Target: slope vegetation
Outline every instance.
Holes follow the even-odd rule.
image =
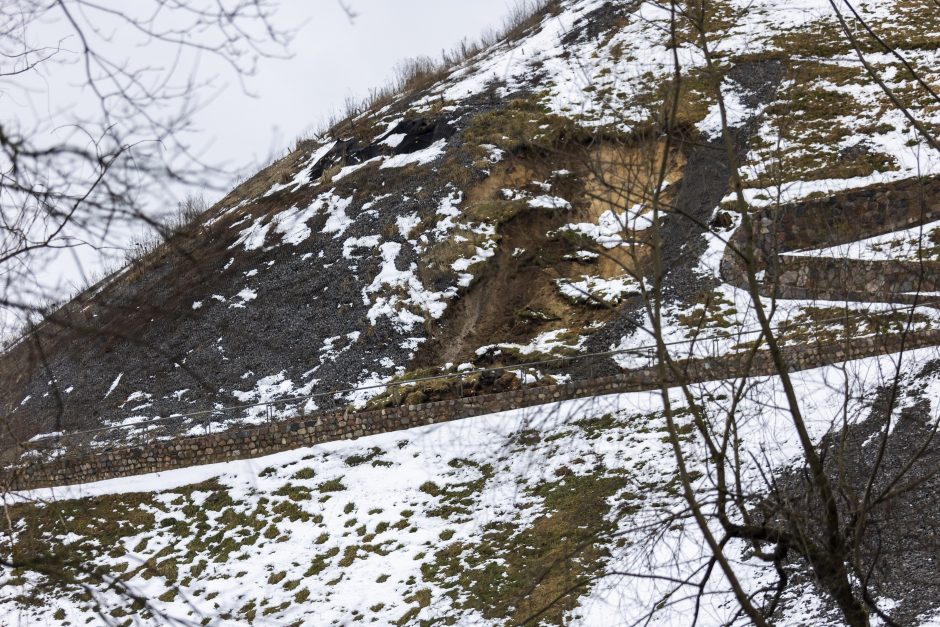
[[[322,139],[301,142],[152,252],[63,307],[4,354],[0,369],[9,461],[71,454],[58,435],[75,431],[90,449],[106,450],[143,435],[169,440],[204,427],[189,411],[212,410],[213,429],[227,429],[335,406],[357,408],[434,400],[442,391],[417,384],[405,400],[386,392],[389,382],[599,351],[614,351],[595,372],[568,365],[518,368],[499,381],[500,390],[644,366],[653,340],[659,364],[763,350],[770,329],[781,346],[810,346],[886,336],[898,341],[940,325],[936,284],[939,156],[910,121],[937,135],[940,14],[931,0],[869,3],[856,8],[878,39],[848,40],[830,3],[812,0],[691,4],[565,0],[547,4],[523,29],[418,86],[339,123]],[[747,624],[739,599],[750,598],[777,624],[841,624],[844,608],[804,547],[727,535],[721,545],[738,577],[733,581],[707,548],[708,530],[736,525],[713,512],[731,500],[740,519],[768,524],[829,510],[845,517],[854,546],[845,587],[898,624],[928,625],[940,620],[936,507],[937,353],[931,347],[789,374],[723,377],[671,389],[570,401],[283,453],[272,457],[59,490],[10,495],[8,559],[22,566],[4,571],[0,607],[7,621],[163,623],[176,619],[213,624]],[[822,460],[815,474],[838,487],[830,503],[815,500],[805,457],[807,440]],[[307,395],[336,390],[328,405]],[[804,524],[807,544],[824,534]],[[702,524],[696,501],[713,517]]]

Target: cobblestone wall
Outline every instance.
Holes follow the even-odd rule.
[[[918,263],[892,260],[877,261],[785,255],[788,251],[849,243],[877,235],[907,228],[940,218],[940,178],[922,178],[883,184],[764,210],[754,214],[752,231],[757,268],[765,270],[763,295],[775,293],[778,297],[897,302],[912,302],[914,291],[931,292],[940,289],[940,264],[933,262]],[[721,262],[721,276],[732,285],[747,287],[740,260],[729,247]],[[746,233],[741,228],[730,238],[735,247],[746,249]]]
[[[780,256],[777,263],[778,281],[781,286],[810,290],[817,298],[828,300],[840,300],[852,295],[883,294],[903,296],[917,293],[940,291],[940,264],[933,262],[880,261],[827,258]]]
[[[757,239],[766,254],[780,253],[795,249],[837,245],[911,227],[940,217],[940,178],[914,178],[836,194],[823,198],[804,201],[765,211],[756,217],[755,224]]]
[[[167,441],[156,441],[146,446],[132,446],[110,450],[76,450],[54,460],[38,460],[4,471],[3,478],[6,488],[17,490],[81,483],[261,456],[324,442],[354,438],[553,402],[623,392],[658,389],[661,381],[660,369],[653,367],[626,371],[616,375],[562,384],[530,387],[508,392],[353,413],[338,411],[326,412],[255,426],[232,429],[214,434],[182,437]],[[940,344],[940,331],[927,331],[916,335],[857,338],[849,343],[787,347],[784,355],[789,370],[805,369],[844,360],[897,351],[902,347],[913,348]],[[748,367],[744,354],[732,354],[717,358],[678,362],[678,368],[666,377],[670,385],[680,381],[703,381],[747,375],[766,375],[776,373],[769,351],[758,351]]]

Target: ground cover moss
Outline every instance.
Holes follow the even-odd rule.
[[[608,499],[626,485],[626,479],[602,472],[583,476],[568,475],[557,481],[542,483],[528,491],[541,500],[545,512],[530,525],[522,528],[511,522],[491,523],[485,527],[479,541],[474,543],[454,542],[437,551],[433,560],[422,565],[422,574],[426,580],[443,588],[458,609],[474,609],[489,619],[520,625],[538,614],[540,624],[563,624],[565,613],[575,607],[607,555],[606,542],[615,531],[615,525],[607,519]]]
[[[478,146],[491,145],[507,152],[533,151],[538,152],[552,149],[567,141],[579,142],[588,138],[588,132],[583,129],[570,118],[552,114],[536,94],[512,99],[503,107],[476,115],[470,121],[464,133],[464,138],[467,143]]]
[[[700,333],[719,334],[722,330],[726,330],[735,326],[737,311],[733,303],[722,293],[716,290],[700,291],[693,299],[681,306],[682,311],[676,314],[676,319],[679,324],[689,329]]]

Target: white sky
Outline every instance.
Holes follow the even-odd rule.
[[[213,142],[207,157],[232,160],[234,165],[249,162],[256,164],[267,159],[273,149],[281,151],[292,145],[296,137],[325,119],[333,111],[340,111],[347,96],[362,98],[371,89],[385,84],[393,77],[396,65],[406,58],[422,55],[438,57],[442,49],[454,47],[462,38],[476,39],[485,29],[498,27],[508,10],[507,0],[347,0],[358,15],[352,24],[334,0],[301,1],[284,0],[280,18],[285,25],[304,23],[293,43],[294,58],[287,60],[268,59],[263,62],[256,76],[247,81],[248,88],[256,97],[245,96],[234,83],[200,115],[199,122]]]
[[[399,63],[410,57],[424,55],[436,57],[465,38],[476,40],[485,30],[499,27],[514,0],[345,0],[358,16],[351,22],[336,0],[280,0],[275,23],[284,28],[299,28],[291,46],[292,59],[263,59],[255,75],[245,79],[246,95],[234,73],[218,59],[203,59],[197,79],[214,79],[218,94],[194,119],[198,133],[190,137],[192,147],[206,163],[222,164],[239,175],[250,175],[273,155],[282,156],[301,134],[316,127],[334,111],[341,111],[346,97],[362,98],[372,89],[387,84]],[[36,265],[35,278],[46,293],[63,299],[123,262],[123,249],[133,249],[132,239],[142,234],[117,230],[111,231],[105,252],[86,245],[64,250]],[[28,98],[21,101],[16,115],[55,116],[72,108],[75,91],[82,84],[74,82],[75,71],[67,64],[43,77]],[[136,62],[165,61],[156,49],[128,43],[127,54]],[[171,190],[178,197],[166,197],[166,209],[173,209],[189,190],[182,188]],[[41,35],[53,41],[57,37],[57,23],[41,24]],[[226,189],[233,185],[236,175],[220,177],[218,184]],[[210,204],[220,197],[212,192],[205,198]],[[121,46],[120,30],[116,30],[116,45]],[[0,328],[7,323],[0,314]]]

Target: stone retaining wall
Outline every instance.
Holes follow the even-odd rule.
[[[829,300],[841,300],[852,294],[883,294],[912,295],[918,292],[931,292],[940,291],[940,263],[928,261],[918,262],[889,260],[883,261],[782,255],[777,258],[778,285],[782,287],[802,288],[811,291],[818,298]]]
[[[824,198],[807,200],[763,211],[754,217],[755,239],[766,254],[770,255],[798,249],[838,245],[911,227],[940,217],[940,178],[912,178],[831,195]]]
[[[940,264],[933,262],[916,263],[899,260],[874,261],[785,255],[787,251],[843,244],[907,228],[940,218],[940,178],[921,178],[889,183],[763,210],[754,214],[752,231],[757,267],[765,270],[763,294],[787,298],[900,302],[910,302],[915,299],[908,293],[937,291],[940,286]],[[728,247],[721,263],[721,275],[727,282],[743,288],[747,286],[741,262]],[[747,233],[739,229],[731,238],[733,246],[744,248]]]
[[[353,413],[338,411],[325,412],[257,426],[235,428],[215,434],[181,437],[171,440],[154,442],[147,446],[131,446],[106,450],[77,450],[50,461],[37,460],[5,471],[2,478],[8,491],[82,483],[261,456],[324,442],[355,438],[463,418],[559,401],[623,392],[657,389],[660,384],[659,368],[654,367],[633,370],[610,376],[555,385],[535,386],[508,392]],[[851,343],[789,347],[784,350],[789,370],[800,370],[855,358],[898,351],[903,347],[913,348],[940,344],[940,331],[926,331],[903,339],[898,335],[855,339]],[[743,376],[769,375],[776,373],[769,351],[758,351],[748,366],[745,354],[737,353],[713,359],[700,359],[677,363],[679,370],[666,377],[671,385],[681,381],[697,382]]]

